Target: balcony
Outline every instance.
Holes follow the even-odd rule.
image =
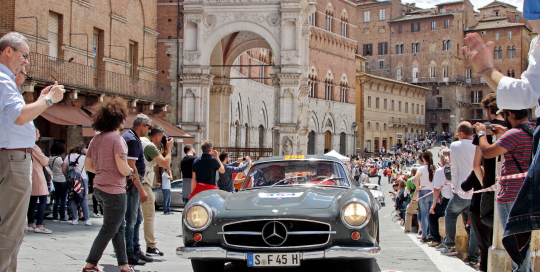
[[[170,104],[171,90],[171,86],[155,82],[132,77],[126,75],[104,70],[81,64],[69,62],[65,60],[31,52],[29,59],[29,63],[26,67],[28,80],[41,83],[48,85],[52,84],[56,81],[68,88],[97,94],[118,95],[125,98],[142,100],[158,104]]]

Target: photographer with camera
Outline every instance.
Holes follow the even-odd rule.
[[[155,199],[152,190],[155,177],[156,168],[159,166],[169,170],[171,163],[171,150],[174,145],[173,139],[164,135],[164,131],[162,127],[158,125],[152,125],[147,137],[141,138],[146,164],[146,169],[143,181],[143,187],[148,196],[147,202],[141,204],[144,221],[143,220],[145,240],[147,246],[146,255],[156,255],[163,256],[164,254],[156,247],[156,243],[154,235]],[[165,140],[165,150],[157,148],[162,145],[163,140]],[[160,153],[165,152],[165,157]]]
[[[219,173],[219,179],[217,183],[220,190],[231,192],[235,192],[235,189],[232,174],[237,173],[243,172],[248,169],[251,164],[251,159],[249,156],[243,157],[238,158],[237,162],[229,163],[229,154],[225,152],[219,155],[219,158],[225,168],[225,172],[223,174]]]

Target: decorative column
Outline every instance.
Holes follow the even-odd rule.
[[[274,79],[275,93],[275,119],[276,127],[274,141],[274,156],[283,156],[297,154],[301,146],[298,132],[302,126],[304,136],[307,135],[307,118],[301,114],[307,115],[307,93],[303,105],[300,101],[301,92],[300,87],[303,75],[299,73],[277,73],[277,83]],[[307,139],[305,138],[303,147],[305,153],[307,150]],[[303,123],[298,123],[303,121]]]
[[[181,102],[181,122],[180,124],[185,131],[195,136],[195,148],[200,154],[200,144],[204,141],[209,140],[209,108],[210,88],[212,84],[213,75],[209,74],[179,74],[180,78],[182,81],[182,87],[180,90]]]
[[[209,139],[213,141],[215,147],[227,147],[229,142],[230,132],[230,124],[229,126],[230,114],[229,106],[230,102],[230,97],[234,90],[234,86],[228,85],[214,85],[210,87],[209,114]]]

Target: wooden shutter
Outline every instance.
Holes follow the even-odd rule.
[[[471,103],[474,103],[474,91],[471,91]]]
[[[411,32],[414,32],[414,23],[411,23]]]
[[[53,57],[58,58],[59,44],[59,15],[55,13],[49,11],[48,39],[50,41],[49,50],[49,56]]]
[[[364,44],[363,47],[363,56],[367,56],[367,44]]]

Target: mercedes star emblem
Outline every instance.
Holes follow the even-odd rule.
[[[270,221],[264,225],[262,232],[262,237],[265,242],[270,246],[280,246],[286,242],[287,238],[287,230],[286,226],[282,223],[277,221]]]

